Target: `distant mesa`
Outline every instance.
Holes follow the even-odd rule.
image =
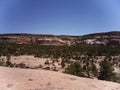
[[[120,31],[112,31],[110,32],[94,33],[81,36],[77,36],[63,35],[51,35],[47,34],[49,35],[45,34],[23,34],[25,33],[21,34],[23,33],[19,34],[20,33],[16,34],[18,33],[14,34],[0,34],[0,43],[6,42],[10,43],[23,44],[31,44],[46,45],[53,45],[58,46],[69,45],[67,46],[74,45],[84,45],[82,44],[87,45],[120,45]]]

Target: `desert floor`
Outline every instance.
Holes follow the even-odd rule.
[[[27,69],[14,68],[2,67],[0,67],[0,90],[120,90],[120,84],[111,82],[95,80],[92,79],[82,78],[74,76],[61,73],[57,72],[50,71],[44,70]]]

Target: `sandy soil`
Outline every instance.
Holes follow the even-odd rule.
[[[119,79],[120,77],[120,68],[119,67],[115,67],[114,70],[116,71],[114,71]]]
[[[14,68],[0,67],[0,90],[120,90],[120,84],[111,82],[103,81],[94,80],[92,79],[82,78],[74,76],[61,73],[57,72],[41,70],[30,69],[26,69]]]
[[[55,62],[55,60],[53,64],[53,60],[52,60],[49,58],[38,58],[31,55],[23,55],[19,56],[11,56],[10,60],[12,64],[18,64],[23,63],[30,68],[40,67],[38,66],[42,65],[43,68],[50,66],[48,67],[52,68],[56,67],[56,70],[60,70],[61,68],[61,64],[60,66],[61,62],[60,64],[61,60],[60,58],[59,61],[60,62]],[[2,59],[6,62],[7,57],[5,56],[1,56],[1,60]],[[45,65],[45,62],[48,60],[49,61],[49,65]],[[51,68],[51,70],[52,70],[52,69]]]
[[[22,55],[20,56],[11,56],[10,61],[13,63],[20,64],[18,63],[23,63],[29,66],[33,66],[44,65],[44,62],[47,60],[51,60],[47,58],[38,58],[31,55]],[[6,56],[1,56],[1,59],[4,59],[6,62]]]

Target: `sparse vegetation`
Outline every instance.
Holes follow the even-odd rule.
[[[119,66],[120,64],[120,59],[119,57],[116,59],[117,58],[112,58],[112,56],[120,56],[120,47],[118,46],[101,46],[81,45],[63,46],[51,46],[28,44],[30,45],[26,44],[20,45],[22,44],[6,43],[1,43],[0,46],[0,56],[7,56],[7,61],[5,62],[4,63],[1,59],[0,61],[0,65],[5,65],[11,67],[30,68],[23,63],[19,64],[15,64],[15,65],[11,63],[10,59],[10,55],[16,56],[23,55],[34,55],[35,57],[44,58],[50,58],[53,62],[60,63],[60,66],[61,64],[63,71],[65,68],[65,73],[71,74],[79,76],[83,76],[89,77],[96,76],[94,77],[98,76],[99,79],[114,81],[116,81],[116,79],[115,74],[111,72],[111,76],[106,79],[107,76],[103,77],[102,67],[100,63],[101,68],[99,74],[98,71],[99,71],[97,67],[96,66],[99,62],[96,60],[94,59],[98,56],[103,56],[107,57],[105,59],[110,62],[110,65],[115,66],[113,65]],[[56,68],[54,69],[49,68],[51,67],[46,67],[42,66],[43,69],[50,70],[56,70]],[[45,60],[47,61],[43,64],[47,65],[52,64],[49,60]],[[59,58],[61,58],[61,62],[58,61]],[[105,74],[108,72],[106,71],[104,72],[106,72]],[[37,68],[39,67],[34,67]],[[110,68],[112,67],[107,67]],[[68,64],[68,68],[67,66]],[[76,62],[78,63],[75,63]],[[40,67],[41,69],[41,66]]]

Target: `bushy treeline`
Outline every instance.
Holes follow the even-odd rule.
[[[62,57],[67,58],[65,57],[69,58],[78,59],[80,58],[80,55],[96,56],[103,56],[101,55],[108,56],[119,55],[120,53],[120,47],[118,46],[113,46],[115,47],[109,46],[84,46],[80,45],[74,46],[59,46],[41,45],[27,44],[25,45],[21,44],[7,43],[4,43],[0,44],[0,55],[4,55],[5,56],[10,54],[11,55],[16,55],[14,56],[21,55],[25,55],[25,54],[29,55],[33,55],[37,57],[50,57],[57,58]]]

